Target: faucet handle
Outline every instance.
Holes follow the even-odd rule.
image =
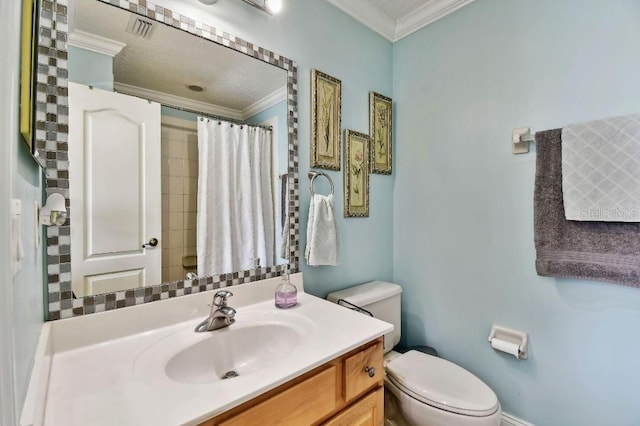
[[[236,312],[236,311],[234,308],[226,306],[222,307],[220,307],[219,310],[220,311],[230,320],[233,322]]]
[[[227,306],[227,299],[233,295],[234,294],[229,291],[223,290],[215,293],[213,300],[213,305],[219,307],[223,307]]]

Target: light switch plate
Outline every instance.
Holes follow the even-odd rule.
[[[19,199],[12,199],[11,202],[11,214],[12,218],[15,218],[21,215],[21,200]]]

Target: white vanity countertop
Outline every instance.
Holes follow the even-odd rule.
[[[49,353],[43,358],[51,364],[34,370],[50,371],[44,397],[46,401],[43,421],[34,420],[31,424],[43,424],[47,426],[150,425],[195,425],[259,395],[392,330],[393,326],[302,292],[298,293],[298,305],[288,310],[277,310],[273,304],[273,290],[280,280],[273,279],[229,288],[237,296],[228,301],[238,312],[234,326],[260,313],[271,312],[284,322],[291,320],[304,329],[303,340],[289,357],[252,373],[226,380],[203,383],[186,383],[172,380],[165,373],[162,347],[173,335],[193,329],[206,314],[213,292],[208,292],[121,310],[121,316],[116,310],[83,318],[53,322],[47,344]],[[197,339],[206,339],[208,333],[198,333]],[[301,288],[301,274],[297,274],[299,282],[293,282]],[[43,388],[32,379],[31,386]],[[260,285],[260,291],[251,291]]]

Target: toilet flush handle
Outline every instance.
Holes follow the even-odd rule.
[[[375,373],[376,371],[374,367],[365,366],[364,371],[368,373],[369,377],[371,377],[371,378],[375,376]]]

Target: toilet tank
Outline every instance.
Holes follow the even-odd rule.
[[[392,324],[395,329],[384,336],[384,353],[388,352],[399,342],[401,334],[401,296],[402,288],[397,284],[381,281],[373,281],[330,293],[327,297],[328,300],[337,303],[341,299],[366,310],[372,313],[374,317]]]

